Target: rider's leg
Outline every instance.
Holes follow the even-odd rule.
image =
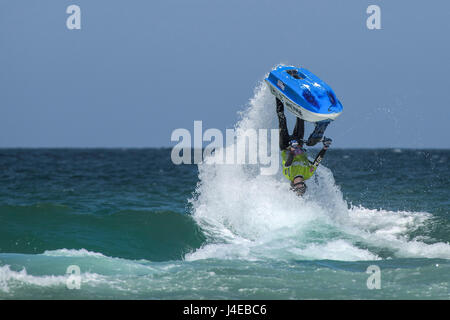
[[[289,145],[290,137],[288,131],[286,120],[286,118],[284,114],[284,106],[282,102],[277,98],[276,99],[276,107],[279,124],[279,142],[280,150],[285,150]]]
[[[304,120],[297,117],[296,122],[296,124],[293,133],[293,139],[297,140],[300,146],[301,145],[302,147],[303,143],[304,133]]]

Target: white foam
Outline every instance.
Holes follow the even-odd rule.
[[[89,251],[83,248],[81,249],[68,249],[64,248],[62,249],[54,250],[50,250],[44,251],[43,255],[50,256],[55,256],[74,257],[107,257],[102,254],[103,253],[92,252],[94,251]]]
[[[309,245],[304,249],[294,248],[293,247],[292,252],[306,258],[311,259],[316,259],[323,260],[321,259],[336,260],[354,261],[363,260],[379,260],[380,258],[376,255],[365,249],[361,249],[356,247],[346,240],[341,240],[332,241],[322,244],[313,243]]]
[[[443,243],[427,244],[417,239],[408,239],[407,234],[425,223],[432,216],[427,213],[393,212],[382,210],[371,210],[361,207],[349,207],[335,183],[332,172],[324,166],[319,167],[314,178],[307,181],[308,188],[307,195],[301,199],[289,190],[289,185],[280,172],[274,176],[266,176],[260,175],[258,166],[240,165],[217,165],[207,159],[199,167],[199,183],[196,190],[197,196],[191,200],[193,207],[193,216],[206,232],[210,241],[207,245],[185,256],[185,260],[192,260],[212,258],[229,259],[322,259],[345,260],[379,260],[377,253],[369,251],[371,247],[392,249],[398,257],[417,257],[450,258],[450,245]],[[238,142],[240,138],[239,132],[249,129],[266,129],[277,128],[274,98],[263,82],[257,89],[246,110],[242,114],[242,119],[236,124]]]
[[[437,258],[450,259],[450,244],[441,242],[429,244],[420,241],[425,237],[417,237],[409,240],[409,234],[425,224],[433,215],[425,212],[409,212],[401,211],[395,212],[383,210],[372,210],[361,207],[352,207],[349,211],[348,221],[343,228],[349,233],[360,237],[369,244],[382,248],[387,248],[394,251],[396,257],[413,258]]]

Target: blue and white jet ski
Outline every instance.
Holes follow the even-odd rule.
[[[269,86],[271,93],[281,100],[288,110],[303,120],[310,122],[317,122],[328,123],[338,117],[343,112],[343,107],[333,91],[328,85],[308,70],[291,66],[287,66],[281,65],[271,72],[265,80]]]

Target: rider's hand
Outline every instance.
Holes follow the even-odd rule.
[[[323,142],[322,140],[324,148],[326,149],[331,145],[332,141],[332,139],[324,137]]]

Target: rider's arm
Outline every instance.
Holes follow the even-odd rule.
[[[294,158],[294,154],[288,149],[287,151],[286,149],[287,158],[284,165],[286,166],[284,167],[288,167],[291,166],[292,163]]]
[[[323,143],[323,147],[318,154],[312,164],[315,168],[317,168],[321,161],[322,161],[327,150],[331,144],[332,140],[328,138],[324,138]]]

